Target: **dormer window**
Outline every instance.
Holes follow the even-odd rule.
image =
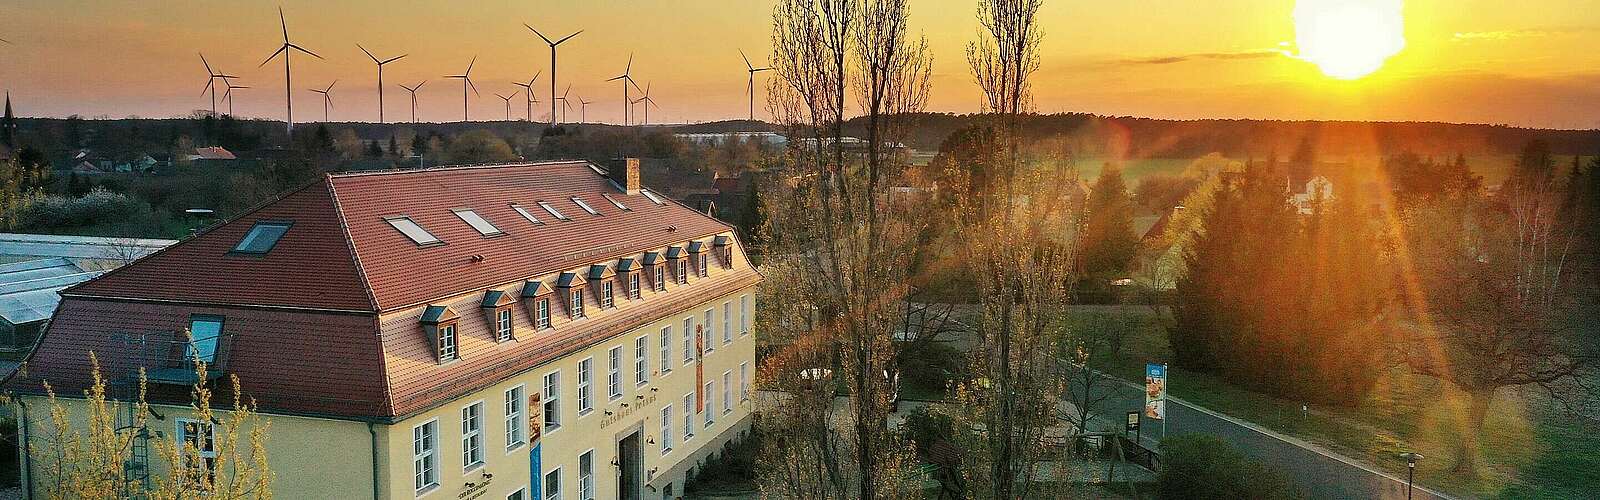
[[[540,201],[536,203],[554,218],[561,220],[571,220],[562,214],[553,206],[549,203],[544,201]]]
[[[390,225],[401,232],[419,246],[429,246],[443,243],[442,241],[423,228],[407,216],[393,216],[384,218]]]
[[[708,276],[708,256],[706,253],[697,254],[697,268],[698,276],[703,278]]]
[[[624,276],[623,281],[625,284],[625,296],[631,299],[637,299],[641,298],[640,291],[641,279],[637,261],[632,258],[624,258],[619,260],[615,267],[616,271]]]
[[[491,325],[495,340],[499,342],[514,340],[514,324],[512,311],[515,301],[508,293],[497,290],[488,290],[485,295],[480,307],[485,311]]]
[[[437,363],[445,363],[459,359],[457,327],[458,315],[447,306],[435,305],[430,305],[424,311],[419,321],[434,347]]]
[[[601,213],[589,205],[583,200],[580,197],[574,196],[569,199],[572,201],[585,211],[593,215],[601,215]]]
[[[731,237],[724,235],[719,235],[714,240],[713,246],[717,249],[719,259],[724,269],[732,269],[733,265],[733,248]]]
[[[694,241],[689,244],[688,251],[693,256],[697,277],[708,277],[708,262],[705,242],[699,241]]]
[[[530,280],[525,282],[521,295],[524,301],[529,302],[535,330],[543,330],[551,327],[551,299],[552,291],[549,286],[539,281]]]
[[[641,290],[641,280],[638,272],[629,273],[628,283],[628,296],[632,299],[639,299],[642,297]]]
[[[574,272],[564,272],[557,278],[557,288],[562,289],[570,319],[578,319],[586,317],[584,311],[584,299],[582,291],[584,283],[583,278]]]
[[[592,283],[596,284],[595,292],[597,295],[597,300],[602,308],[606,309],[614,307],[614,280],[610,279],[616,275],[609,266],[602,264],[590,265],[587,278]]]
[[[665,283],[665,266],[661,265],[653,266],[654,273],[652,282],[655,291],[662,292],[666,290]]]
[[[600,306],[603,308],[614,308],[614,301],[613,280],[606,280],[601,283],[601,291]]]
[[[688,279],[688,274],[686,258],[686,254],[683,247],[678,246],[668,247],[666,255],[668,260],[672,263],[676,283],[680,284],[686,284]]]
[[[245,236],[237,244],[232,251],[236,253],[251,254],[265,254],[270,251],[286,232],[293,223],[288,221],[257,221]]]
[[[476,230],[483,236],[497,236],[505,233],[499,229],[476,212],[470,209],[453,209],[453,213]]]
[[[687,284],[688,280],[687,267],[687,261],[683,259],[678,259],[676,262],[676,273],[677,283],[681,285]]]

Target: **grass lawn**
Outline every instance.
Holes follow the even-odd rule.
[[[1406,466],[1396,453],[1410,449],[1428,457],[1418,464],[1417,483],[1458,495],[1513,498],[1591,498],[1600,487],[1600,442],[1600,422],[1567,414],[1554,407],[1545,395],[1530,390],[1503,390],[1492,404],[1481,439],[1481,473],[1475,479],[1450,472],[1466,399],[1451,387],[1434,378],[1414,375],[1403,368],[1393,369],[1380,385],[1355,407],[1312,407],[1308,416],[1301,416],[1301,403],[1241,389],[1217,377],[1173,367],[1169,371],[1169,392],[1174,396],[1306,440],[1404,477]],[[1141,380],[1144,364],[1171,359],[1164,330],[1157,321],[1141,321],[1129,339],[1127,353],[1119,359],[1101,360],[1106,370],[1129,380]],[[1124,308],[1116,311],[1153,319],[1152,309]]]

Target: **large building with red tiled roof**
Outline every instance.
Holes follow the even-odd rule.
[[[637,159],[605,167],[574,161],[332,174],[128,265],[62,291],[60,307],[21,371],[4,383],[18,398],[24,437],[45,431],[44,383],[63,396],[79,395],[92,384],[86,360],[94,352],[114,394],[128,394],[142,369],[147,381],[154,439],[185,439],[202,426],[184,419],[193,383],[224,389],[230,375],[272,424],[267,445],[276,491],[282,498],[639,498],[681,494],[687,470],[747,430],[754,365],[753,314],[758,274],[747,260],[731,226],[640,187]],[[208,364],[204,374],[193,369],[196,357]]]

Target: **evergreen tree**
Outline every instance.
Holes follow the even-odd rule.
[[[741,234],[745,239],[745,247],[754,251],[758,251],[764,246],[763,227],[766,222],[766,215],[763,210],[759,192],[755,182],[750,182],[747,187],[744,197],[744,205],[741,210],[740,215],[739,227]]]
[[[1126,271],[1136,249],[1138,241],[1132,227],[1133,205],[1119,167],[1107,164],[1093,186],[1086,205],[1087,216],[1082,239],[1083,249],[1082,266],[1085,273],[1092,277],[1102,277],[1108,273],[1120,273]]]
[[[392,156],[399,156],[399,151],[397,141],[394,135],[389,138],[388,147],[388,154]]]
[[[366,154],[370,158],[383,158],[384,152],[378,141],[374,140],[369,142]]]

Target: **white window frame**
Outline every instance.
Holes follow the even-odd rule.
[[[560,477],[561,467],[558,466],[545,473],[542,481],[541,487],[545,490],[542,495],[543,500],[561,500],[561,484]],[[550,481],[553,476],[555,481]]]
[[[655,291],[662,292],[666,290],[665,275],[665,266],[661,264],[654,265],[653,278],[653,287]]]
[[[686,443],[692,440],[695,434],[694,433],[695,428],[693,419],[694,413],[695,393],[691,392],[684,395],[683,401],[684,415],[684,442]]]
[[[535,311],[535,325],[536,329],[547,329],[551,327],[551,305],[549,296],[536,298]]]
[[[708,255],[704,252],[696,254],[696,259],[697,275],[702,278],[708,277],[709,272],[708,265]]]
[[[437,326],[436,345],[439,363],[443,363],[459,359],[459,337],[456,323],[452,321],[448,323],[444,323]]]
[[[636,387],[646,385],[649,380],[649,358],[651,354],[649,348],[650,347],[648,334],[635,338],[635,375]]]
[[[721,381],[723,386],[721,395],[722,399],[722,413],[725,415],[732,413],[732,400],[731,396],[732,380],[732,370],[727,370],[723,372]]]
[[[522,205],[518,204],[510,204],[511,208],[530,222],[536,224],[543,225],[544,223],[538,219]]]
[[[602,291],[600,308],[604,309],[613,308],[615,307],[614,295],[614,286],[612,280],[607,279],[602,281],[601,285]]]
[[[578,380],[577,384],[578,410],[578,415],[581,417],[593,412],[593,360],[592,356],[579,361],[578,366]]]
[[[560,393],[561,389],[560,370],[556,369],[541,376],[542,385],[541,402],[544,434],[548,435],[560,429],[562,425]]]
[[[505,430],[506,452],[510,453],[522,448],[526,443],[527,415],[527,401],[525,384],[519,384],[508,389],[504,393]]]
[[[580,208],[589,213],[596,216],[603,215],[597,210],[589,205],[578,196],[573,196],[569,199],[580,207]]]
[[[749,295],[745,294],[740,296],[740,319],[741,329],[740,336],[748,335],[750,332],[750,322]]]
[[[715,379],[705,382],[704,389],[704,393],[707,400],[705,405],[704,418],[704,427],[708,429],[714,425],[715,421],[714,417],[715,413],[712,409],[711,399],[714,398],[715,390]]]
[[[506,233],[472,209],[453,209],[451,212],[478,232],[483,236],[498,236]]]
[[[496,340],[500,342],[510,341],[514,339],[514,318],[511,306],[498,308],[495,312],[496,316]]]
[[[619,345],[611,348],[608,351],[609,370],[608,375],[608,401],[616,401],[622,397],[621,375],[620,375],[622,352],[623,346]]]
[[[740,400],[744,401],[748,400],[750,396],[749,391],[749,379],[748,362],[740,362]]]
[[[571,319],[579,319],[586,318],[584,307],[584,299],[581,287],[573,287],[569,289],[568,312]]]
[[[578,492],[580,500],[594,500],[595,496],[595,481],[594,477],[595,461],[594,449],[592,448],[578,455],[578,476],[579,474]],[[584,469],[584,463],[585,457],[587,457],[588,467],[587,474]]]
[[[570,219],[557,210],[554,206],[547,202],[543,201],[538,201],[537,204],[552,216],[559,220],[568,221]]]
[[[506,495],[506,500],[533,500],[528,497],[528,487],[522,486]]]
[[[681,285],[688,283],[687,268],[687,260],[684,258],[680,258],[676,260],[676,282]]]
[[[722,336],[723,344],[731,344],[733,337],[731,323],[731,301],[724,301],[722,305]]]
[[[434,235],[408,216],[395,216],[383,218],[388,224],[419,246],[426,246],[442,244],[444,242]]]
[[[661,371],[663,376],[671,372],[673,365],[671,362],[672,325],[663,326],[660,335]]]
[[[716,345],[716,338],[714,316],[714,307],[704,310],[703,335],[704,335],[703,344],[703,354],[708,356],[715,351]]]
[[[484,452],[483,423],[483,400],[478,400],[461,407],[462,443],[462,467],[464,472],[478,469],[486,466],[486,456]]]
[[[694,348],[693,315],[684,319],[683,353],[683,364],[687,366],[693,363],[696,355]]]
[[[607,193],[602,193],[601,196],[612,204],[616,207],[621,210],[628,211],[632,211],[627,206]]]
[[[639,272],[629,272],[629,298],[634,299],[638,299],[642,298],[641,289],[641,280]]]
[[[438,420],[436,416],[413,427],[413,463],[414,493],[418,496],[439,486],[438,459]]]
[[[188,445],[193,445],[196,453],[195,457],[205,462],[206,471],[214,478],[216,472],[216,433],[215,424],[195,419],[185,418],[176,418],[175,423],[174,443],[185,460],[191,458],[187,452]],[[206,435],[197,437],[192,440],[187,430],[187,426],[193,424],[197,431],[203,430]]]
[[[661,447],[661,454],[664,456],[671,452],[673,448],[673,439],[672,428],[674,424],[672,410],[676,402],[670,402],[661,409]]]

